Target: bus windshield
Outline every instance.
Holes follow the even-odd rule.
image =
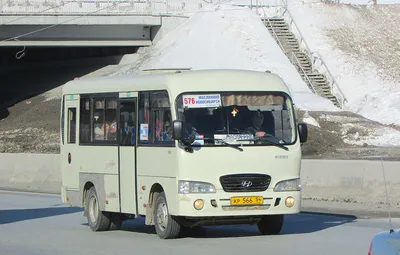
[[[292,103],[291,99],[284,93],[270,92],[254,92],[250,93],[238,92],[224,92],[222,93],[191,93],[181,94],[177,99],[177,118],[184,122],[184,127],[185,139],[190,136],[195,138],[192,145],[196,146],[242,144],[243,145],[268,145],[275,144],[284,145],[293,144],[296,138],[294,117]]]

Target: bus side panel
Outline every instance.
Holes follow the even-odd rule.
[[[99,205],[100,210],[104,211],[115,212],[120,212],[119,205],[119,193],[114,191],[118,190],[118,175],[101,174],[85,173],[80,173],[79,177],[80,181],[80,189],[84,190],[85,183],[92,182],[96,190],[96,193],[98,197]],[[83,198],[81,195],[81,201]]]
[[[95,187],[97,194],[104,191],[104,199],[99,201],[102,210],[114,212],[119,212],[119,189],[118,166],[118,146],[110,146],[100,145],[98,146],[81,146],[79,155],[80,169],[80,190],[81,196],[83,196],[85,184],[91,182]]]
[[[139,146],[137,149],[137,164],[138,182],[139,214],[145,215],[146,208],[142,205],[147,204],[152,186],[157,183],[161,185],[165,193],[168,205],[169,212],[172,214],[176,212],[177,208],[176,204],[177,194],[177,182],[176,178],[177,170],[177,157],[176,153],[177,151],[175,147],[160,147],[148,146],[150,147]],[[145,190],[142,190],[141,186],[145,186]]]
[[[150,191],[152,186],[157,183],[163,187],[166,197],[168,205],[168,209],[170,214],[174,214],[177,210],[177,184],[176,178],[162,177],[155,178],[150,176],[138,176],[138,183],[140,183],[140,187],[145,186],[145,190],[140,189],[138,192],[138,199],[139,199],[138,203],[139,207],[138,214],[142,215],[146,215],[146,209],[145,205],[148,206],[149,202]]]

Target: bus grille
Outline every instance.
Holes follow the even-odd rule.
[[[235,174],[233,175],[226,175],[220,177],[220,182],[224,191],[227,192],[255,192],[268,190],[267,189],[272,178],[268,175],[260,174]]]

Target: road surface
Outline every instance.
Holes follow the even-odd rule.
[[[386,230],[389,222],[385,219],[358,219],[351,217],[315,214],[300,214],[287,217],[282,233],[277,236],[261,236],[255,225],[223,226],[205,227],[192,231],[182,238],[171,240],[161,240],[155,233],[154,228],[144,225],[144,219],[137,219],[125,222],[121,230],[104,232],[92,232],[87,225],[81,209],[62,205],[58,195],[23,193],[0,191],[0,255],[56,255],[72,254],[76,255],[87,254],[126,254],[135,255],[158,254],[188,254],[192,255],[227,254],[308,254],[367,254],[371,238],[377,232]],[[394,228],[400,226],[400,219],[393,219]]]

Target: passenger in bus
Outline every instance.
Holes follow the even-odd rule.
[[[117,124],[116,120],[113,120],[110,124],[106,124],[108,129],[107,130],[107,134],[106,132],[107,138],[107,140],[116,140]]]
[[[172,136],[172,128],[169,120],[167,120],[164,125],[164,128],[162,133],[162,137],[163,141],[173,141]]]
[[[252,134],[258,137],[261,137],[266,135],[266,132],[262,130],[261,129],[262,126],[264,122],[264,113],[258,110],[257,112],[253,113],[252,118],[252,126],[249,127],[245,129],[245,133]]]
[[[170,112],[164,112],[164,117],[161,121],[161,119],[157,119],[156,122],[156,141],[173,141],[172,136],[171,117],[171,116]]]

